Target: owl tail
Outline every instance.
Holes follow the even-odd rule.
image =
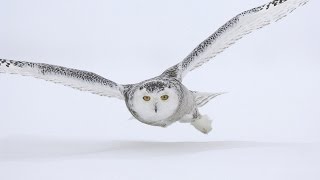
[[[195,98],[196,103],[198,107],[201,107],[208,103],[210,100],[220,95],[225,94],[225,92],[219,93],[210,93],[202,92],[192,91],[193,94]]]

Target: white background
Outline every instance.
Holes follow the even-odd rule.
[[[320,40],[319,1],[313,0],[305,6],[298,9],[280,22],[271,25],[249,35],[205,65],[189,74],[183,83],[190,89],[207,92],[229,92],[206,105],[200,111],[214,119],[214,131],[208,135],[201,134],[190,125],[177,123],[165,129],[146,125],[134,120],[128,120],[131,116],[122,101],[98,96],[28,77],[0,74],[0,180],[78,179],[205,179],[320,179],[320,152],[320,53],[319,44]],[[118,83],[134,83],[157,75],[170,66],[180,61],[199,43],[236,14],[267,2],[262,0],[239,1],[235,0],[217,1],[202,0],[198,1],[157,1],[137,0],[133,1],[63,0],[50,1],[30,0],[0,0],[0,57],[9,59],[41,62],[92,71]]]

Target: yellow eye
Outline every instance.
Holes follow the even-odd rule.
[[[162,96],[161,97],[162,100],[166,100],[170,97],[168,95],[164,95]]]
[[[150,101],[151,97],[150,99],[150,96],[143,96],[143,100],[146,101]]]

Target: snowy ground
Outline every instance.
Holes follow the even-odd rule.
[[[206,114],[214,120],[214,130],[208,135],[201,134],[190,125],[177,123],[165,129],[145,125],[130,119],[130,115],[122,101],[101,97],[31,78],[0,74],[0,180],[60,180],[165,179],[193,179],[294,180],[320,180],[320,58],[319,43],[320,21],[313,21],[319,14],[320,1],[311,1],[308,5],[299,9],[281,21],[249,35],[209,63],[189,74],[183,83],[192,90],[228,93],[217,98],[201,109],[201,113]],[[0,29],[0,58],[35,61],[82,69],[95,72],[118,83],[134,83],[156,75],[183,58],[200,42],[226,21],[238,13],[266,2],[261,0],[243,1],[234,0],[222,1],[152,1],[81,1],[77,0],[63,1],[11,0],[13,1],[0,1],[0,21],[3,25]]]
[[[183,141],[178,142],[123,140],[104,141],[90,140],[63,140],[46,138],[26,137],[22,138],[9,138],[1,139],[1,154],[0,159],[1,170],[0,179],[7,179],[126,179],[221,179],[305,179],[314,180],[319,179],[320,175],[319,169],[320,163],[320,143],[312,143],[267,142],[257,141],[219,141],[191,142]]]

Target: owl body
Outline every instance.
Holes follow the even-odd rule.
[[[161,76],[159,77],[153,78],[134,85],[124,94],[127,107],[130,112],[135,118],[141,122],[149,125],[165,127],[173,123],[182,119],[188,115],[196,111],[197,108],[195,100],[195,97],[192,92],[187,89],[181,82],[174,78],[166,78]],[[146,101],[142,98],[146,96],[150,96],[150,100]],[[163,96],[168,96],[168,99],[164,100],[160,98]]]

